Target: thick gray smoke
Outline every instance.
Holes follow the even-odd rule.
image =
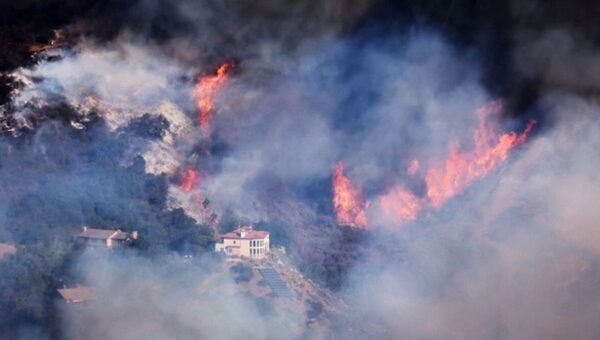
[[[146,115],[164,118],[168,124],[160,138],[129,140],[116,166],[133,167],[141,155],[147,174],[168,176],[168,211],[182,207],[187,215],[206,223],[206,212],[199,199],[209,198],[211,212],[246,222],[279,225],[291,237],[291,254],[298,263],[321,263],[341,232],[334,224],[331,202],[331,173],[333,165],[344,160],[349,178],[372,204],[366,210],[371,223],[356,263],[343,279],[339,293],[348,306],[342,325],[333,335],[394,339],[530,339],[597,338],[600,333],[596,320],[600,317],[600,234],[597,204],[600,160],[600,109],[597,98],[599,49],[576,28],[537,26],[539,7],[532,1],[527,11],[512,3],[512,16],[530,18],[512,29],[510,57],[516,77],[536,81],[539,97],[527,112],[511,112],[515,115],[544,117],[526,144],[516,147],[496,170],[460,192],[439,209],[425,207],[415,221],[399,224],[382,215],[376,200],[398,184],[425,198],[423,172],[410,176],[405,171],[414,158],[426,169],[446,158],[452,144],[469,151],[478,122],[476,110],[495,98],[480,81],[484,63],[476,51],[455,48],[439,33],[420,26],[399,37],[355,37],[339,33],[369,6],[359,1],[350,13],[347,5],[317,5],[301,2],[291,8],[299,13],[292,22],[280,21],[279,11],[288,8],[275,1],[261,5],[273,11],[273,21],[244,19],[246,6],[193,5],[181,0],[172,9],[187,23],[165,34],[177,36],[159,44],[142,39],[127,27],[108,43],[85,39],[60,60],[43,62],[31,69],[19,69],[14,74],[26,84],[14,93],[9,109],[15,112],[19,128],[33,128],[35,160],[46,157],[43,137],[55,124],[32,119],[53,102],[65,102],[77,111],[70,125],[85,134],[92,116],[98,115],[109,131],[121,136],[130,123]],[[98,290],[98,307],[84,317],[62,312],[68,335],[93,339],[194,338],[287,338],[322,335],[307,332],[305,315],[295,310],[267,310],[250,297],[235,293],[229,275],[217,275],[211,261],[201,257],[199,266],[189,266],[177,256],[151,260],[132,257],[109,259],[90,253],[78,260],[78,274]],[[196,76],[222,61],[214,57],[236,49],[236,66],[214,101],[213,142],[201,141],[192,94]],[[181,171],[191,166],[201,170],[200,185],[188,193],[179,188]],[[489,119],[501,132],[522,131],[526,121],[493,115]],[[21,179],[0,201],[0,212],[6,212],[14,197],[21,197],[31,182]],[[84,180],[88,174],[102,186],[105,172],[86,169],[50,180]],[[67,204],[82,199],[85,193],[65,189],[58,191]],[[6,183],[20,165],[10,163],[0,174]],[[149,1],[140,13],[158,15]],[[323,12],[305,23],[306,13]],[[307,24],[306,35],[292,27]],[[235,35],[230,25],[244,23]],[[106,193],[107,201],[122,193]],[[40,177],[34,170],[21,176]],[[47,189],[47,180],[33,183]]]
[[[541,84],[542,89],[559,89],[578,92],[584,94],[597,93],[598,89],[599,72],[597,63],[600,57],[598,48],[597,39],[599,33],[598,28],[594,23],[599,9],[597,4],[580,1],[567,4],[559,2],[553,3],[548,6],[540,1],[530,1],[524,4],[518,1],[513,1],[510,7],[513,16],[518,19],[518,23],[513,30],[513,36],[510,37],[514,45],[514,59],[518,72],[526,78],[533,79]]]
[[[200,260],[192,264],[178,256],[169,256],[153,261],[137,257],[107,257],[105,252],[98,253],[91,251],[83,255],[78,265],[81,276],[93,284],[95,299],[93,307],[83,312],[66,307],[64,320],[69,338],[83,337],[87,339],[188,339],[199,338],[222,339],[235,339],[239,338],[260,339],[294,338],[302,334],[305,321],[304,316],[298,310],[271,307],[268,302],[253,298],[251,294],[240,291],[230,274],[221,272],[217,264],[208,259]]]
[[[428,339],[441,337],[454,339],[475,338],[488,339],[595,338],[600,330],[596,322],[600,312],[597,296],[598,270],[597,224],[598,212],[594,203],[600,179],[596,170],[600,163],[596,150],[600,142],[598,138],[598,107],[578,98],[562,94],[554,94],[544,98],[544,107],[556,120],[556,128],[534,139],[519,153],[514,162],[480,184],[438,215],[416,223],[411,229],[398,231],[395,237],[375,243],[402,252],[401,260],[382,266],[377,258],[367,260],[356,272],[353,285],[348,288],[348,299],[358,303],[356,318],[384,326],[383,337],[394,338],[396,333],[411,338]]]

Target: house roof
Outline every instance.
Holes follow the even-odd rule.
[[[83,231],[77,236],[81,238],[100,239],[111,239],[124,240],[129,237],[129,233],[123,232],[119,230],[113,230],[99,229],[84,227]]]
[[[254,230],[251,226],[241,226],[231,232],[226,233],[220,236],[222,238],[233,239],[263,239],[269,236],[269,232],[263,231]],[[242,237],[242,233],[245,235]]]
[[[123,240],[127,239],[130,235],[130,233],[118,230],[117,229],[116,234],[115,233],[112,237],[112,239],[116,239]]]
[[[17,250],[15,245],[14,244],[6,243],[0,243],[0,258],[2,258],[7,255],[14,254],[15,254]]]
[[[68,302],[80,302],[92,300],[95,300],[95,296],[92,291],[89,287],[78,284],[74,288],[70,288],[58,289],[58,291],[62,298]]]

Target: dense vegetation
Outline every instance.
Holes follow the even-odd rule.
[[[83,131],[73,129],[62,121],[48,122],[36,132],[25,133],[18,137],[5,137],[0,144],[0,185],[4,190],[0,202],[5,214],[0,241],[16,243],[19,252],[0,261],[0,335],[14,338],[13,330],[43,328],[45,333],[60,324],[55,321],[54,305],[56,298],[56,288],[76,283],[77,278],[72,276],[70,270],[80,251],[73,240],[83,224],[101,228],[120,228],[124,230],[139,230],[141,238],[133,245],[140,255],[151,257],[174,252],[187,255],[201,254],[211,248],[214,238],[211,228],[199,224],[180,209],[166,210],[168,177],[145,174],[144,160],[138,156],[127,164],[123,164],[129,146],[139,138],[156,138],[160,136],[159,127],[164,126],[164,120],[138,119],[123,131],[110,132],[101,120],[96,120]]]

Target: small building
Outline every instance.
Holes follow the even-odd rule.
[[[79,308],[88,308],[90,305],[96,298],[93,292],[89,287],[78,284],[73,288],[65,288],[57,290],[64,302],[70,305],[73,305]]]
[[[114,230],[100,229],[91,228],[87,226],[84,226],[81,233],[80,232],[77,238],[88,245],[101,247],[111,249],[131,243],[131,242],[139,237],[137,231],[128,232],[124,232],[118,229]]]
[[[237,256],[253,258],[264,258],[269,252],[270,247],[269,234],[268,232],[255,230],[250,226],[241,226],[231,232],[220,235],[220,242],[215,244],[215,250],[218,252],[223,252],[228,256]]]
[[[6,256],[15,254],[17,251],[17,249],[15,245],[10,243],[0,243],[0,259],[4,258]]]

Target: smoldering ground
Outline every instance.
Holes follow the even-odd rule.
[[[30,143],[20,144],[26,156],[6,158],[1,175],[6,191],[2,201],[6,224],[15,221],[15,208],[61,198],[70,217],[60,219],[73,228],[95,214],[94,221],[126,223],[132,228],[143,227],[145,219],[170,227],[173,219],[147,213],[150,208],[166,213],[178,204],[166,193],[178,191],[178,169],[185,165],[206,166],[210,175],[200,187],[217,213],[247,222],[268,224],[286,230],[292,255],[301,267],[328,267],[314,272],[326,276],[337,264],[331,258],[349,258],[344,276],[336,281],[351,309],[347,317],[358,328],[364,328],[370,336],[384,338],[481,338],[500,339],[594,337],[599,331],[592,320],[598,318],[595,190],[597,186],[598,113],[594,67],[599,52],[585,24],[541,19],[557,11],[558,4],[544,9],[535,1],[525,4],[507,3],[504,13],[512,18],[498,28],[500,37],[466,38],[459,47],[442,25],[433,30],[427,21],[409,31],[393,30],[380,36],[358,28],[331,26],[326,20],[331,10],[315,18],[307,35],[292,29],[295,22],[249,19],[239,35],[232,29],[241,19],[244,6],[214,11],[181,1],[173,3],[166,26],[116,24],[117,29],[79,43],[72,55],[17,72],[38,81],[16,93],[9,114],[17,114],[18,130],[32,128]],[[330,185],[331,165],[345,160],[349,177],[373,201],[392,186],[402,183],[424,197],[422,180],[405,174],[411,159],[419,159],[425,166],[447,156],[449,142],[455,141],[468,151],[476,122],[475,109],[500,95],[506,96],[504,116],[492,117],[500,131],[521,131],[530,116],[541,120],[530,141],[514,150],[497,170],[461,193],[440,209],[425,209],[415,222],[397,225],[382,217],[374,204],[368,209],[372,227],[358,247],[338,251],[341,230],[333,226]],[[83,274],[105,294],[123,288],[92,315],[96,324],[89,336],[119,335],[135,339],[155,331],[139,311],[149,302],[149,320],[159,320],[164,337],[212,336],[224,329],[231,331],[222,337],[235,338],[249,322],[268,329],[256,337],[287,336],[301,320],[276,316],[243,316],[229,306],[238,303],[246,314],[260,314],[248,299],[233,297],[226,305],[211,296],[189,304],[189,314],[177,309],[204,272],[173,280],[161,269],[154,271],[152,259],[117,260],[118,265],[103,260]],[[191,94],[196,75],[210,71],[217,59],[235,58],[237,68],[215,100],[215,141],[208,154],[194,155],[199,143]],[[110,139],[132,133],[126,127],[146,114],[165,118],[167,128],[156,138],[125,138],[113,149]],[[57,125],[51,116],[30,125],[27,120],[45,114],[48,103],[58,100],[71,107],[75,117]],[[157,184],[159,200],[146,206],[146,195],[136,195],[141,178]],[[71,131],[67,125],[88,112],[99,115],[100,129],[83,120],[86,129]],[[153,1],[138,5],[140,22],[154,22],[160,16]],[[90,137],[77,157],[68,152],[72,134]],[[134,288],[141,286],[166,292],[165,300],[153,297],[146,302]],[[302,2],[295,7],[301,20],[317,8]],[[505,60],[482,48],[499,41]],[[65,329],[78,333],[82,329],[65,314]],[[106,156],[109,164],[85,161],[92,154]],[[113,165],[127,170],[112,182]],[[144,39],[155,34],[157,29],[163,39]],[[122,210],[135,202],[131,215]],[[126,307],[127,296],[134,296],[134,303]],[[6,151],[15,142],[7,136]],[[192,216],[195,206],[184,206]],[[354,22],[352,13],[341,18]],[[356,334],[342,328],[339,334]]]

